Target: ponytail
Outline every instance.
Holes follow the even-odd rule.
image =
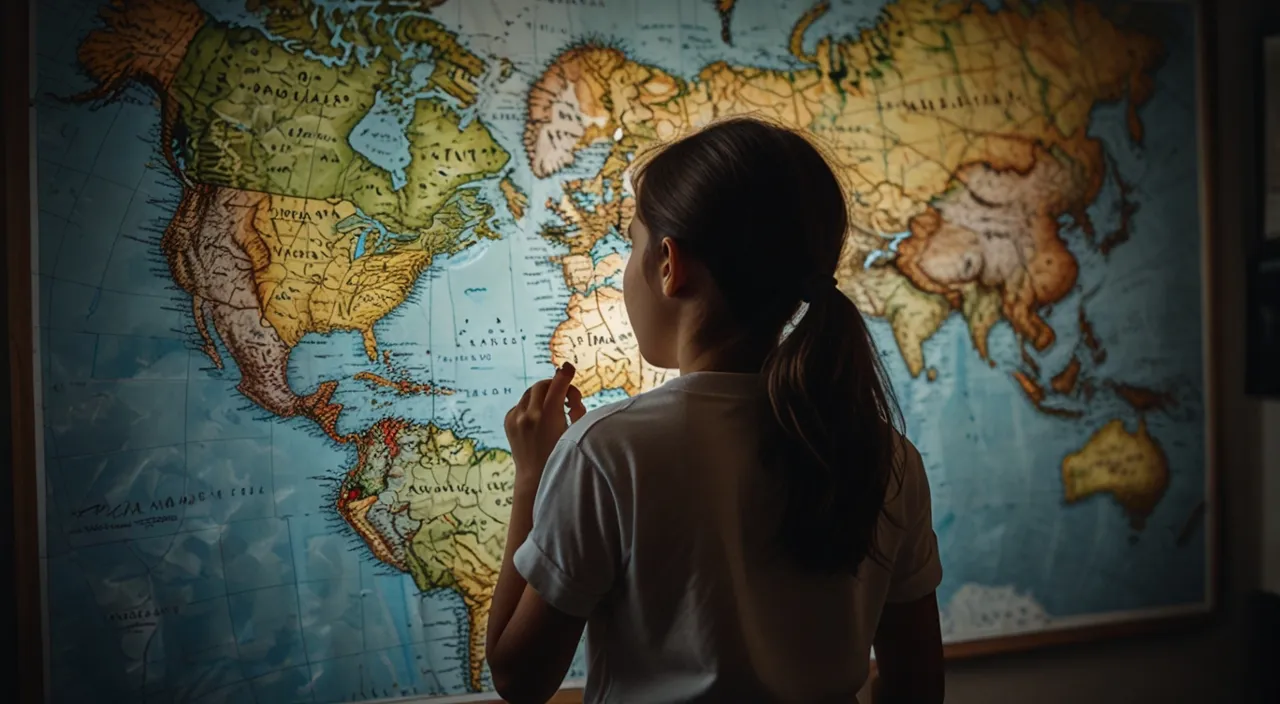
[[[876,531],[891,477],[898,475],[900,412],[863,318],[851,300],[828,280],[809,295],[810,302],[801,319],[766,359],[763,370],[768,406],[764,421],[763,445],[770,466],[780,473],[786,492],[780,530],[782,546],[801,566],[819,571],[855,573],[866,556],[882,566],[887,562],[876,542]]]

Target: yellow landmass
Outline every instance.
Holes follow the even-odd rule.
[[[1141,529],[1169,486],[1169,470],[1165,453],[1148,431],[1145,422],[1140,419],[1136,433],[1129,433],[1121,420],[1112,420],[1094,434],[1082,449],[1066,457],[1062,463],[1062,480],[1067,503],[1073,503],[1098,493],[1110,493],[1126,510],[1135,529]]]
[[[625,163],[606,163],[605,167],[592,179],[574,179],[563,184],[563,194],[558,201],[548,199],[546,205],[564,224],[564,229],[553,234],[570,248],[571,254],[586,254],[602,239],[612,233],[623,234],[634,213],[634,198],[621,187]],[[589,208],[580,206],[575,200],[574,195],[595,198],[595,204]],[[610,197],[606,197],[606,189],[611,189]]]
[[[918,376],[925,367],[923,345],[941,326],[951,311],[944,298],[926,293],[912,287],[903,280],[887,294],[884,300],[883,316],[890,324],[896,343],[910,373],[914,377]]]
[[[976,290],[964,296],[965,281],[927,282],[927,268],[916,267],[909,282],[860,266],[867,252],[883,247],[883,236],[902,231],[937,198],[966,183],[956,175],[968,164],[976,175],[1029,173],[1040,156],[1058,161],[1073,190],[1054,205],[1074,213],[1097,195],[1104,167],[1101,146],[1087,135],[1090,110],[1099,102],[1127,98],[1136,106],[1151,95],[1150,73],[1163,51],[1156,40],[1116,28],[1090,3],[1049,0],[1032,5],[1016,2],[996,13],[979,3],[938,3],[931,0],[902,0],[885,6],[876,25],[851,38],[818,38],[814,51],[804,51],[804,33],[828,8],[820,2],[798,22],[791,38],[792,53],[811,68],[780,71],[712,63],[689,81],[627,58],[621,50],[598,46],[575,47],[553,62],[530,93],[525,145],[536,174],[545,177],[572,163],[578,150],[606,139],[614,145],[595,182],[571,182],[557,205],[567,230],[564,238],[576,252],[584,252],[621,216],[614,212],[582,213],[567,195],[584,187],[618,193],[629,156],[669,141],[720,116],[748,113],[763,115],[809,131],[826,149],[850,191],[854,266],[843,267],[843,287],[867,314],[895,311],[895,335],[914,374],[924,367],[916,350],[939,323],[936,301],[927,295],[896,306],[886,305],[894,286],[903,284],[944,296],[949,305],[971,315],[970,329],[984,357],[986,334],[995,321],[988,292]],[[1057,240],[1056,218],[1063,213],[1045,211],[1023,239],[1039,248],[1022,252],[1038,267],[1046,251],[1054,260],[1048,265],[1002,282],[1000,315],[1014,320],[1022,334],[1039,347],[1052,343],[1053,334],[1034,311],[1060,298],[1074,280],[1074,261]],[[1133,138],[1141,138],[1141,122],[1132,108],[1128,116]]]
[[[604,390],[617,389],[633,395],[660,385],[672,372],[656,368],[645,362],[641,356],[625,310],[622,291],[604,285],[585,294],[576,293],[571,296],[567,309],[567,319],[556,328],[551,339],[552,362],[558,366],[567,361],[576,367],[575,383],[585,397]]]
[[[374,361],[378,350],[373,325],[405,300],[420,275],[436,254],[456,252],[475,240],[461,238],[459,234],[472,229],[477,237],[494,237],[484,223],[493,210],[468,191],[461,191],[410,241],[385,241],[378,239],[378,230],[357,218],[355,205],[346,200],[323,200],[273,195],[258,200],[252,223],[258,239],[247,243],[246,250],[253,263],[253,274],[264,322],[273,326],[286,346],[294,346],[307,332],[326,333],[335,330],[354,330],[362,335],[365,352]],[[364,240],[365,252],[355,257],[359,238]]]
[[[972,340],[975,348],[983,359],[989,360],[988,340],[990,331],[1001,318],[1002,298],[999,291],[976,282],[970,282],[960,287],[963,315],[968,323]]]
[[[899,351],[910,374],[915,378],[925,369],[923,343],[935,333],[950,313],[951,307],[945,298],[915,288],[897,269],[890,266],[874,266],[864,270],[855,255],[850,255],[847,248],[846,261],[837,269],[837,280],[840,288],[865,314],[883,318],[890,324]]]
[[[408,431],[400,440],[405,457],[401,465],[409,472],[404,486],[396,495],[408,503],[408,517],[424,522],[410,546],[411,554],[418,559],[432,582],[454,579],[467,607],[469,622],[470,675],[473,686],[478,685],[484,657],[484,644],[491,596],[501,567],[515,475],[514,463],[508,453],[496,450],[478,451],[473,440],[458,437],[451,431],[429,426]]]
[[[605,256],[598,261],[594,261],[590,255],[578,254],[567,255],[561,259],[565,281],[571,292],[586,293],[593,288],[607,285],[610,279],[620,274],[624,269],[626,262],[622,254],[612,253]]]

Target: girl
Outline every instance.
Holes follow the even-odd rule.
[[[517,475],[504,562],[491,604],[486,645],[497,692],[511,701],[546,701],[561,684],[585,625],[588,635],[587,702],[853,702],[866,680],[874,642],[884,699],[925,703],[942,701],[942,655],[935,590],[941,578],[926,478],[918,452],[899,434],[899,412],[861,315],[834,282],[849,224],[841,185],[817,149],[795,132],[739,117],[715,124],[665,148],[636,167],[636,215],[629,228],[633,249],[623,276],[626,306],[644,361],[681,374],[653,391],[586,413],[569,364],[528,390],[505,419]]]

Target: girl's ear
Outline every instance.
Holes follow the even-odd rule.
[[[665,236],[661,243],[659,274],[662,294],[669,298],[677,297],[686,284],[688,273],[688,264],[681,245],[675,240]]]

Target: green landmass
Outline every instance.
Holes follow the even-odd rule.
[[[436,100],[417,100],[411,121],[405,131],[412,160],[405,170],[407,183],[396,191],[390,174],[354,150],[349,140],[352,131],[374,105],[379,90],[392,90],[396,84],[388,58],[381,56],[364,65],[354,61],[332,66],[284,49],[254,29],[233,28],[210,21],[195,35],[171,89],[180,107],[179,141],[186,174],[197,182],[286,196],[351,200],[363,213],[402,233],[430,226],[432,216],[460,186],[498,174],[510,159],[480,120],[472,120],[463,128],[458,112]],[[440,40],[443,35],[426,31],[422,38]],[[447,43],[442,56],[454,52]],[[437,86],[448,91],[448,80]]]

